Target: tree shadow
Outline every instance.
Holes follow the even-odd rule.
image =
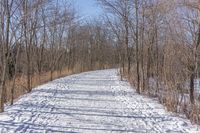
[[[153,127],[148,129],[144,126],[151,122],[155,124],[165,121],[171,121],[172,119],[168,117],[162,116],[157,116],[138,114],[129,108],[125,106],[121,106],[117,105],[120,104],[115,98],[120,96],[131,97],[135,95],[134,91],[123,91],[122,89],[114,91],[113,92],[112,87],[119,86],[116,84],[117,80],[101,79],[97,76],[91,76],[90,73],[85,73],[81,76],[73,76],[56,80],[46,85],[41,86],[34,90],[29,94],[24,96],[17,102],[12,106],[8,107],[5,113],[0,114],[0,132],[4,133],[15,132],[48,132],[67,133],[90,132],[133,132],[140,133],[153,132],[155,131]],[[178,132],[173,129],[170,129],[169,132]],[[135,125],[134,124],[130,125],[131,121],[133,123],[139,123]],[[91,88],[86,88],[89,86]]]

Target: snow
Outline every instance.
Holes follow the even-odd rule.
[[[195,93],[196,93],[200,94],[200,78],[198,78],[194,80],[194,89]]]
[[[59,133],[63,132],[74,133],[84,132],[85,133],[93,133],[100,132],[104,133],[109,132],[126,132],[149,133],[156,133],[163,132],[172,133],[176,132],[181,133],[196,133],[200,132],[200,127],[196,125],[192,125],[187,119],[177,117],[175,114],[165,111],[164,107],[154,99],[139,95],[133,90],[127,82],[118,80],[120,79],[117,75],[117,70],[113,69],[103,70],[87,72],[70,76],[52,81],[47,84],[37,87],[30,93],[21,97],[13,106],[7,106],[5,112],[0,114],[0,132],[3,133],[55,133],[53,132]]]

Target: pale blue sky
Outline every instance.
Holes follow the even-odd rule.
[[[75,6],[77,10],[78,12],[79,10],[80,15],[83,15],[85,17],[92,17],[92,18],[94,17],[98,17],[101,13],[102,12],[101,7],[97,4],[96,0],[72,0],[75,2]]]

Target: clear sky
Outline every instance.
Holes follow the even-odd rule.
[[[79,13],[85,17],[89,17],[94,18],[92,17],[97,17],[101,14],[102,10],[100,6],[97,4],[96,0],[73,0],[75,4],[75,6]]]

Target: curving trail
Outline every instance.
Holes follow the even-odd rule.
[[[155,100],[136,94],[134,90],[130,87],[128,83],[120,81],[117,75],[117,70],[113,69],[109,70],[103,70],[87,72],[70,76],[64,78],[58,79],[36,88],[30,93],[20,98],[13,106],[9,106],[6,108],[6,112],[0,114],[0,133],[64,133],[77,133],[81,132],[88,133],[103,132],[101,133],[110,132],[125,132],[148,133],[160,133],[158,132],[167,133],[200,133],[200,127],[192,124],[186,119],[176,117],[174,114],[166,112],[163,106]]]

